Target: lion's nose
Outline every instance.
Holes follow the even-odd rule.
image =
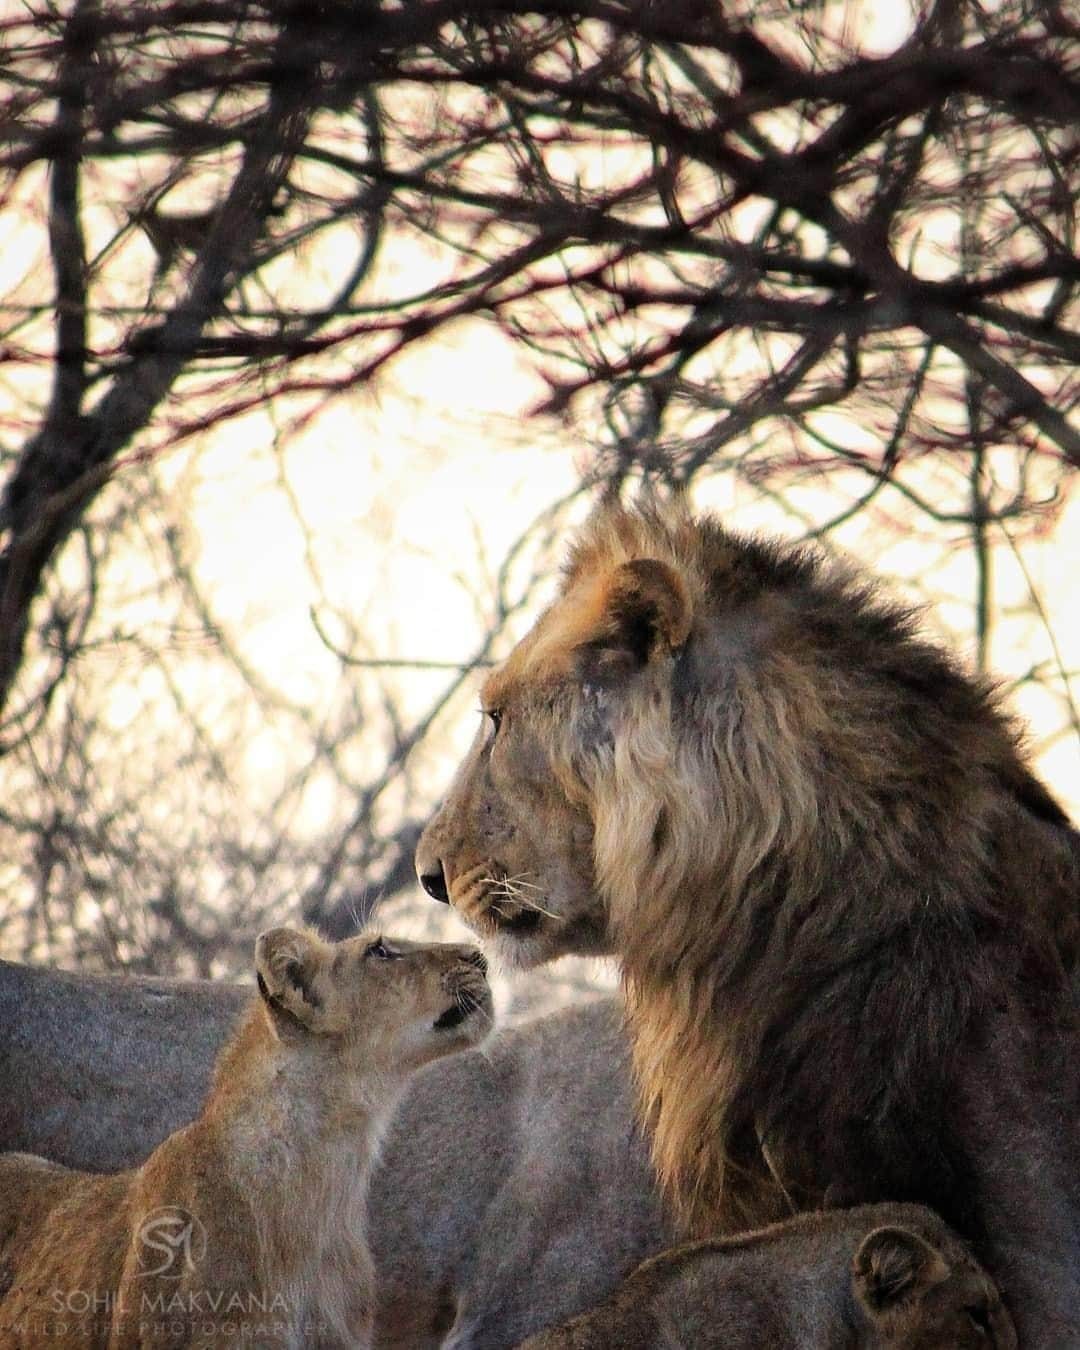
[[[419,874],[419,880],[424,890],[434,899],[442,903],[449,904],[449,896],[445,878],[445,873],[441,862],[438,862],[436,871]]]

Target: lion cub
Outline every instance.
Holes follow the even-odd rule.
[[[916,1205],[878,1204],[804,1215],[749,1233],[689,1244],[658,1255],[639,1266],[605,1303],[559,1328],[529,1338],[519,1350],[677,1350],[808,1350],[1016,1350],[1016,1333],[993,1284],[958,1237],[933,1212]]]
[[[261,934],[255,946],[258,997],[220,1056],[201,1116],[165,1140],[138,1170],[103,1177],[76,1172],[26,1154],[0,1155],[0,1346],[36,1350],[44,1345],[122,1348],[179,1346],[342,1347],[369,1343],[373,1272],[365,1241],[367,1179],[379,1133],[410,1073],[440,1056],[477,1044],[491,1025],[492,1009],[483,956],[473,948],[358,937],[331,945],[310,931],[280,928]]]

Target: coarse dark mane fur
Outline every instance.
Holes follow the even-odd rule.
[[[658,1171],[690,1234],[736,1230],[818,1206],[890,1199],[927,1203],[975,1243],[1019,1311],[1021,1338],[1057,1349],[1080,1323],[1080,1078],[1077,1061],[1080,842],[1055,800],[1025,765],[1021,736],[991,688],[918,634],[914,614],[882,598],[868,581],[808,550],[743,538],[677,504],[662,509],[607,507],[593,515],[574,544],[558,598],[481,691],[491,718],[421,842],[417,866],[430,893],[449,901],[508,958],[531,964],[574,948],[574,932],[621,957],[640,1101]]]
[[[882,1195],[899,1194],[917,1159],[929,1195],[962,1182],[925,1105],[947,1090],[967,1029],[1019,985],[1047,1015],[1076,958],[1078,927],[1076,850],[1062,810],[1022,763],[1019,736],[989,686],[963,676],[945,653],[917,637],[913,614],[881,599],[872,586],[806,550],[735,538],[712,521],[639,512],[601,514],[578,542],[566,574],[564,594],[597,571],[636,558],[657,558],[676,569],[695,614],[723,613],[728,622],[713,643],[684,643],[672,661],[668,737],[655,716],[655,690],[643,688],[618,740],[575,749],[573,768],[593,794],[598,882],[607,894],[626,975],[639,1078],[656,1161],[693,1230],[705,1231],[720,1206],[748,1221],[768,1209],[776,1216],[829,1191],[841,1160],[862,1159],[877,1172]],[[1016,850],[1018,832],[1033,843],[1043,833],[1034,857]],[[790,1122],[799,1122],[798,1158],[792,1154]],[[850,1018],[823,1018],[829,1007],[850,1011]],[[635,619],[647,633],[651,609]]]

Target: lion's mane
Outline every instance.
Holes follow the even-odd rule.
[[[554,767],[571,798],[591,801],[597,885],[606,899],[624,971],[637,1077],[657,1168],[691,1232],[708,1233],[718,1221],[759,1222],[838,1195],[835,1177],[856,1176],[855,1193],[912,1196],[911,1170],[921,1171],[930,1203],[962,1184],[931,1109],[948,1089],[957,1053],[985,1015],[1022,987],[1037,1006],[1049,1008],[1075,962],[1079,934],[1077,843],[1059,807],[1022,763],[1018,734],[989,685],[964,676],[943,652],[918,637],[912,613],[882,600],[870,585],[809,551],[733,537],[713,522],[683,513],[613,509],[596,515],[576,542],[562,589],[566,598],[603,595],[604,620],[647,660],[642,675],[622,688],[618,734],[565,738]],[[580,626],[582,616],[566,613],[547,634],[556,645],[560,623]]]

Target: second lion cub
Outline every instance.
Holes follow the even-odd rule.
[[[760,1230],[687,1244],[646,1260],[600,1306],[555,1329],[530,1337],[521,1350],[759,1350],[1016,1350],[1016,1332],[993,1283],[965,1245],[934,1212],[914,1204],[882,1203],[800,1215]]]
[[[411,1072],[429,1061],[479,1042],[492,1023],[485,959],[474,948],[359,937],[330,945],[308,930],[278,928],[259,936],[254,957],[260,994],[220,1056],[201,1116],[165,1140],[138,1170],[103,1177],[76,1172],[26,1154],[0,1155],[0,1343],[13,1350],[51,1344],[119,1350],[185,1346],[342,1347],[369,1343],[373,1272],[365,1241],[367,1178],[379,1132]]]

